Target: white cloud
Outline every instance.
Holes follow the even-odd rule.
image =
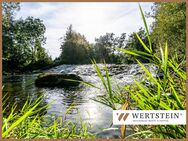
[[[121,3],[66,3],[36,3],[32,3],[21,3],[21,10],[18,15],[18,17],[22,17],[24,18],[28,16],[32,16],[43,20],[46,27],[46,33],[47,41],[45,47],[53,58],[59,56],[60,52],[60,45],[59,38],[64,35],[68,26],[72,24],[74,29],[78,32],[85,35],[90,42],[94,42],[95,37],[99,37],[107,32],[112,32],[119,36],[120,34],[123,33],[131,34],[130,33],[138,30],[143,24],[138,7],[138,3],[131,3],[127,2]],[[150,11],[152,3],[141,3],[142,7],[144,11]],[[153,21],[149,18],[148,22],[149,24]]]

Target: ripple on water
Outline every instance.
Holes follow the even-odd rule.
[[[13,77],[3,77],[3,85],[5,85],[4,93],[7,92],[12,96],[12,101],[15,101],[22,106],[24,101],[27,99],[27,95],[35,99],[41,95],[43,95],[43,104],[51,103],[51,107],[45,111],[49,114],[52,114],[60,117],[65,118],[65,114],[67,109],[73,104],[75,105],[72,108],[66,115],[66,119],[70,119],[74,122],[79,123],[81,118],[84,122],[90,123],[91,127],[90,131],[97,134],[98,137],[103,138],[119,138],[119,128],[115,129],[109,128],[112,123],[112,109],[94,101],[91,99],[97,96],[101,96],[105,94],[105,91],[100,80],[96,75],[93,65],[60,65],[44,72],[61,73],[73,73],[78,75],[82,77],[84,81],[85,81],[101,88],[99,89],[89,87],[82,85],[78,87],[74,88],[67,89],[63,88],[39,88],[35,87],[34,82],[36,75],[20,75]],[[138,65],[120,65],[110,64],[112,65],[107,65],[108,67],[112,82],[112,88],[115,89],[117,84],[122,85],[126,84],[130,84],[133,82],[133,78],[140,76],[142,73]],[[151,67],[150,71],[153,71],[153,74],[155,74],[156,67]],[[100,64],[99,65],[100,68],[104,67],[104,65]],[[105,74],[103,71],[103,75]]]

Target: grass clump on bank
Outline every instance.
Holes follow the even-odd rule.
[[[92,138],[95,136],[88,132],[88,125],[82,121],[80,126],[79,127],[71,121],[60,118],[53,117],[49,115],[49,117],[41,115],[40,116],[40,112],[44,109],[48,107],[48,105],[42,107],[38,107],[42,101],[41,97],[39,98],[34,102],[27,100],[20,111],[16,111],[16,104],[12,105],[9,114],[7,114],[7,108],[11,106],[10,105],[6,105],[7,98],[5,96],[3,99],[3,116],[2,133],[2,137],[5,139],[62,139],[60,138],[69,139],[83,139]]]
[[[160,52],[160,56],[153,52],[153,48],[151,42],[149,32],[145,18],[142,10],[139,5],[142,17],[147,35],[149,46],[146,45],[138,35],[136,35],[143,47],[144,51],[129,50],[117,48],[117,50],[136,57],[140,57],[145,59],[149,61],[157,67],[161,75],[154,76],[138,59],[137,62],[145,73],[141,79],[134,79],[134,83],[131,85],[126,85],[122,87],[117,86],[117,90],[112,89],[110,78],[108,72],[107,67],[105,67],[106,75],[107,76],[103,77],[101,71],[95,62],[93,62],[97,73],[107,93],[105,97],[99,97],[94,100],[112,108],[114,110],[120,108],[115,105],[121,105],[121,109],[125,110],[127,109],[150,110],[185,110],[186,104],[185,98],[186,88],[186,74],[185,67],[186,65],[185,54],[183,58],[179,58],[177,54],[170,58],[168,54],[168,44],[166,43],[164,47],[159,46]],[[149,126],[131,126],[135,133],[126,137],[126,126],[121,126],[121,138],[145,138],[162,138],[166,139],[170,138],[177,139],[181,139],[186,138],[186,129],[185,125],[155,125]]]

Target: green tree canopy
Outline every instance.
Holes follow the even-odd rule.
[[[118,62],[118,57],[119,59],[118,52],[114,49],[117,47],[121,48],[125,46],[126,40],[126,34],[124,33],[122,33],[120,37],[115,37],[115,34],[113,33],[106,33],[105,35],[101,36],[100,37],[95,39],[95,43],[96,42],[94,46],[95,52],[95,57],[97,61],[98,62],[102,62],[104,61],[108,63],[114,63]]]
[[[17,70],[21,70],[28,65],[36,63],[38,60],[47,59],[48,61],[51,59],[42,47],[45,43],[46,38],[45,38],[44,34],[46,30],[45,25],[44,25],[42,20],[32,17],[28,17],[25,19],[21,19],[15,20],[15,15],[17,11],[19,11],[20,7],[19,3],[15,3],[12,2],[8,3],[3,3],[3,19],[2,23],[3,31],[3,59],[6,65],[4,66],[5,70],[6,68],[12,70],[10,71]],[[43,56],[39,55],[36,54],[43,54]],[[45,59],[44,57],[43,59],[44,55],[45,53]]]
[[[84,36],[79,33],[78,33],[72,29],[72,25],[70,25],[67,30],[66,35],[62,38],[60,39],[62,40],[61,45],[61,52],[60,59],[62,63],[69,64],[74,64],[89,63],[90,59],[90,50],[91,48],[89,43]]]
[[[181,54],[185,54],[185,50],[186,32],[186,6],[185,2],[180,3],[176,2],[162,2],[160,3],[155,3],[152,9],[152,11],[149,15],[155,19],[152,26],[153,31],[152,32],[152,40],[156,42],[155,43],[158,47],[160,42],[160,44],[167,42],[165,41],[167,41],[169,45],[169,51],[172,52],[171,55],[174,52],[179,52],[179,56]]]

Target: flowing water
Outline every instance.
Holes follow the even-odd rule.
[[[22,107],[28,96],[34,100],[43,95],[43,104],[51,103],[50,108],[46,109],[45,112],[47,114],[51,114],[60,117],[65,118],[65,114],[67,109],[74,103],[74,107],[67,113],[66,118],[73,121],[73,122],[80,123],[80,120],[86,122],[91,126],[90,131],[97,134],[99,138],[116,138],[119,136],[119,132],[117,128],[110,128],[112,123],[112,109],[108,107],[94,101],[91,99],[97,96],[104,95],[105,93],[99,78],[95,72],[93,65],[61,65],[45,71],[49,73],[55,73],[76,74],[80,76],[83,80],[101,88],[100,90],[92,87],[82,85],[78,87],[72,88],[39,88],[35,86],[34,82],[38,75],[39,74],[27,74],[11,76],[3,76],[3,86],[4,84],[3,94],[7,93],[10,97],[9,102],[12,103],[17,102],[18,106]],[[131,84],[134,77],[140,76],[143,72],[138,65],[120,65],[110,64],[112,65],[108,65],[110,75],[111,79],[113,88],[118,84],[120,85],[127,84]],[[149,67],[151,71],[155,71],[155,67],[150,67]],[[99,67],[103,67],[103,65],[99,63]],[[102,129],[107,129],[105,131]]]

